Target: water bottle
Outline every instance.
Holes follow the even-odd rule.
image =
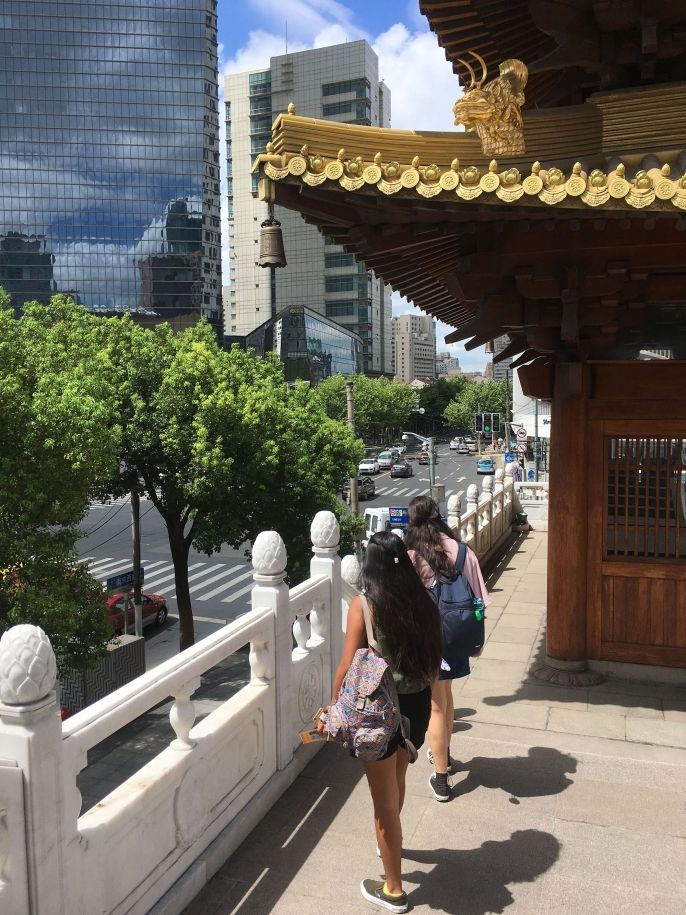
[[[484,606],[482,598],[474,598],[473,602],[474,610],[475,617],[477,621],[481,621],[484,616]]]

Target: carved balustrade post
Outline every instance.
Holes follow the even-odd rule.
[[[251,682],[262,683],[275,679],[277,764],[280,770],[285,768],[292,758],[295,737],[293,733],[293,709],[292,656],[293,634],[289,603],[289,590],[284,581],[287,562],[287,553],[282,539],[276,531],[262,531],[253,543],[252,557],[254,585],[251,603],[253,610],[267,608],[272,610],[274,616],[273,645],[271,654],[266,644],[251,643],[250,659],[252,676]]]
[[[467,489],[466,497],[467,501],[467,514],[468,518],[467,525],[467,534],[466,541],[476,553],[478,549],[479,507],[478,509],[479,493],[478,487],[474,484],[470,484]]]
[[[515,466],[514,462],[508,462],[505,467],[504,489],[503,498],[504,524],[508,527],[512,524],[513,520],[514,496],[514,472]]]
[[[447,524],[459,538],[461,530],[461,492],[450,496],[447,503]]]
[[[0,910],[15,914],[65,915],[64,870],[64,827],[62,798],[63,766],[61,724],[55,690],[56,676],[55,657],[47,635],[38,627],[22,623],[7,630],[0,640],[0,757],[0,855]]]
[[[319,511],[311,523],[311,536],[313,557],[310,562],[310,573],[312,577],[324,575],[330,580],[330,605],[322,610],[316,607],[311,616],[312,624],[312,632],[309,644],[314,646],[328,639],[331,644],[330,654],[336,664],[342,646],[341,593],[341,561],[338,551],[340,539],[340,527],[335,515],[329,511]]]
[[[355,555],[347,555],[342,559],[341,566],[341,577],[350,587],[356,591],[360,590],[361,565],[358,559]],[[341,615],[342,631],[344,635],[347,628],[347,603],[344,608],[342,599],[341,601]],[[334,659],[334,664],[337,663],[339,656]]]
[[[482,507],[485,536],[484,536],[485,542],[483,548],[483,554],[487,553],[491,548],[493,541],[493,499],[494,481],[493,477],[487,476],[483,482],[483,495],[482,502],[486,503]]]

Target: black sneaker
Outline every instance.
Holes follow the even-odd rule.
[[[457,769],[458,763],[449,753],[448,758],[448,774],[454,774],[454,771]],[[427,750],[427,758],[429,762],[433,767],[434,764],[433,755],[432,751],[429,747]]]
[[[407,894],[403,892],[400,896],[392,896],[384,892],[384,881],[369,879],[364,879],[360,885],[360,890],[363,897],[367,900],[378,906],[385,908],[394,913],[404,913],[408,911],[408,905]]]
[[[436,800],[440,802],[446,802],[450,800],[452,783],[448,777],[445,784],[439,784],[435,773],[429,778],[429,785]]]

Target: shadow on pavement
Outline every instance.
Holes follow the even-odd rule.
[[[404,849],[403,856],[406,860],[434,866],[430,871],[420,870],[404,873],[404,879],[419,886],[409,895],[413,907],[425,906],[431,911],[448,913],[452,915],[485,915],[489,913],[501,913],[516,900],[507,885],[532,882],[553,866],[559,856],[560,844],[554,836],[542,831],[530,829],[514,832],[509,839],[501,841],[486,841],[478,849],[458,850],[443,848],[427,851]]]
[[[481,787],[499,789],[509,794],[511,803],[518,804],[518,797],[535,797],[559,794],[574,782],[566,775],[577,771],[577,761],[574,757],[552,748],[540,747],[531,747],[526,755],[500,758],[486,757],[474,757],[469,762],[457,764],[453,771],[455,775],[467,772],[467,778],[455,784],[454,791],[455,795],[465,795]]]

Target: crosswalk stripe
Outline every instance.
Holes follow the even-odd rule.
[[[248,592],[253,588],[253,582],[241,590],[223,599],[221,603],[230,603],[236,600]]]
[[[81,557],[77,560],[77,564],[80,565],[88,563],[92,560],[96,558],[92,556],[88,556],[86,557]]]
[[[254,573],[251,568],[250,570],[213,590],[207,594],[198,597],[198,601],[205,601],[230,588],[234,587],[239,582],[250,576]],[[250,587],[252,587],[251,583]]]
[[[105,572],[109,573],[127,566],[131,565],[131,559],[125,560],[106,560],[93,564],[89,570],[96,578]]]
[[[150,579],[146,580],[145,587],[147,588],[151,585],[158,586],[163,583],[175,579],[175,573],[173,570],[171,574],[159,576],[158,574],[153,575]],[[204,565],[204,563],[196,563],[188,566],[188,571]],[[173,564],[167,567],[173,569]],[[166,570],[158,570],[161,572],[167,571]]]
[[[131,559],[120,562],[109,560],[102,560],[90,567],[89,570],[97,579],[105,572],[110,573],[119,567],[132,566]],[[159,561],[150,564],[146,563],[144,567],[146,572],[154,566],[165,565],[164,561]]]
[[[201,589],[239,571],[243,568],[243,564],[226,568],[221,572],[207,579],[203,579],[203,581],[198,584],[194,585],[189,589],[191,593]]]
[[[208,583],[204,578],[207,573],[215,571],[216,569],[223,568],[223,564],[216,564],[192,575],[188,575],[188,583],[203,577],[203,581],[199,584],[189,588],[189,592],[204,586]],[[168,595],[171,599],[177,597],[174,592]]]
[[[413,496],[421,492],[421,489],[417,488],[418,489],[413,489],[409,492],[406,494],[409,496]]]

